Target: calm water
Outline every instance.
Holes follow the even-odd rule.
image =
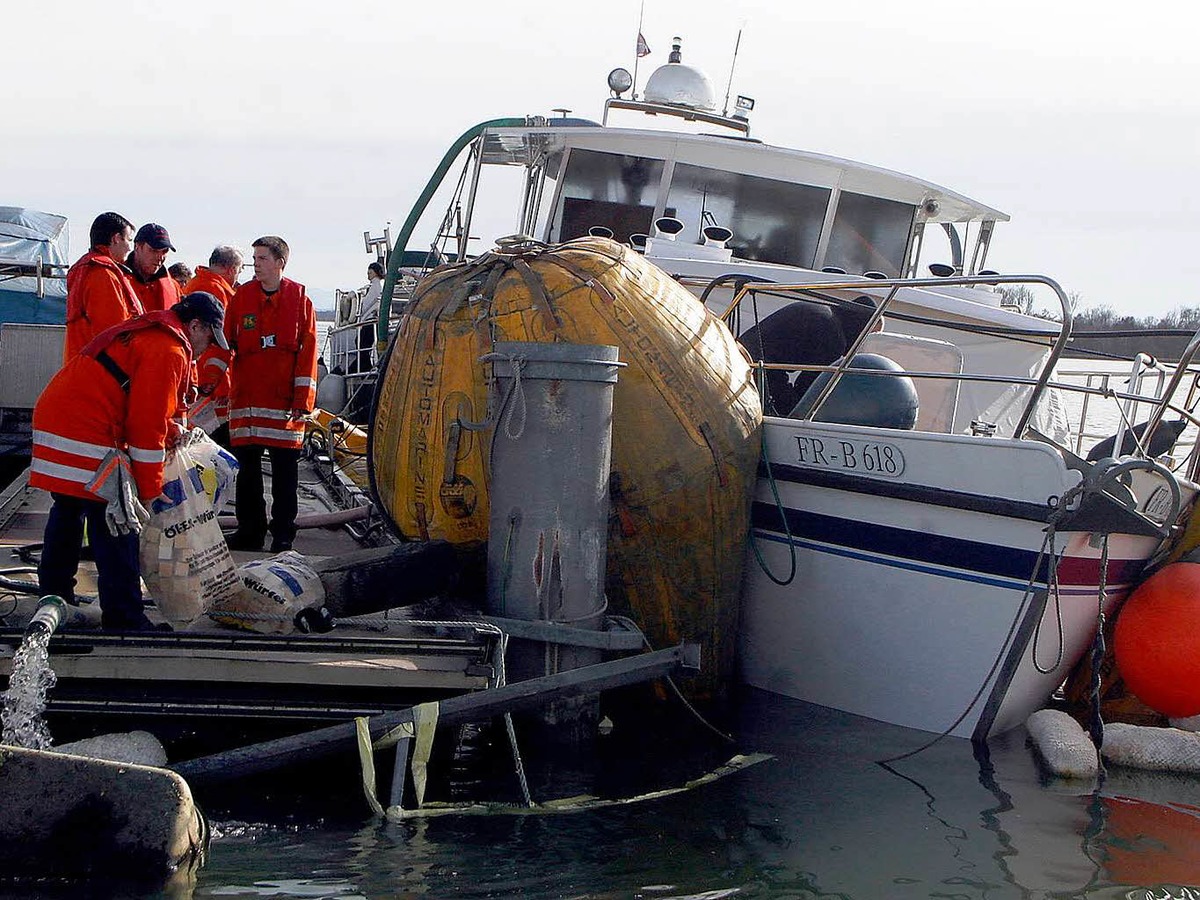
[[[1200,885],[1200,789],[1194,781],[1112,771],[1101,788],[1043,780],[1022,732],[994,742],[987,758],[977,758],[968,742],[948,739],[906,761],[883,766],[875,761],[915,749],[927,736],[753,692],[741,703],[741,749],[774,753],[774,759],[680,795],[626,806],[572,814],[461,816],[394,824],[376,823],[352,790],[332,814],[289,814],[290,796],[248,801],[257,811],[248,819],[212,809],[215,835],[206,867],[164,891],[136,894],[118,885],[91,885],[97,896],[336,898],[418,897],[651,898],[902,898],[1183,897],[1185,885]],[[629,774],[657,761],[635,756],[627,760]]]

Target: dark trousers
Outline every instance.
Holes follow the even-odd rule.
[[[298,509],[298,464],[301,452],[297,449],[252,445],[234,447],[233,452],[240,465],[236,483],[236,509],[239,533],[254,540],[261,540],[268,532],[268,524],[262,474],[262,459],[264,448],[269,455],[272,469],[272,504],[269,530],[275,540],[290,542],[294,540],[296,532],[295,522]]]
[[[136,534],[112,536],[105,521],[106,503],[55,493],[44,534],[44,544],[38,569],[39,586],[42,594],[55,594],[72,603],[75,599],[74,591],[84,534],[85,523],[98,574],[98,584],[103,628],[113,630],[134,629],[147,625],[140,583],[139,539]]]
[[[210,434],[212,440],[225,450],[232,452],[229,423],[227,422],[222,424]]]

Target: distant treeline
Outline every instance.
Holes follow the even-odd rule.
[[[1181,307],[1162,316],[1135,316],[1117,313],[1109,306],[1084,307],[1079,294],[1070,294],[1069,299],[1072,306],[1073,340],[1066,354],[1072,356],[1109,355],[1127,358],[1141,351],[1165,360],[1178,360],[1191,337],[1200,329],[1200,307]],[[1028,314],[1059,321],[1062,315],[1035,308],[1033,294],[1026,285],[1013,288],[1001,288],[1007,300]]]

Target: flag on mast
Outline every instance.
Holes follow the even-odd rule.
[[[651,51],[642,33],[639,31],[637,38],[636,49],[636,55],[639,58],[649,55]]]

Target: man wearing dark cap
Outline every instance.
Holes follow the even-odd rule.
[[[146,312],[169,309],[180,299],[179,284],[172,278],[164,264],[167,253],[175,250],[166,228],[156,223],[146,223],[135,234],[133,251],[129,255],[125,263],[132,273],[131,282]]]
[[[29,485],[50,491],[54,501],[47,521],[39,572],[40,591],[73,601],[85,519],[97,569],[102,625],[107,630],[145,630],[153,627],[143,611],[137,532],[110,528],[106,516],[109,505],[98,493],[115,468],[126,468],[145,507],[162,493],[166,454],[184,432],[181,421],[191,380],[192,362],[213,342],[224,346],[223,306],[210,294],[197,291],[168,309],[136,316],[97,335],[53,377],[37,401],[33,416],[34,442]]]

